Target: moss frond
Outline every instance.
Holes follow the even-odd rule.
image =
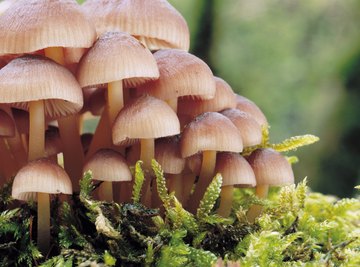
[[[296,136],[292,137],[281,142],[282,143],[268,145],[270,147],[279,152],[285,152],[293,150],[295,150],[300,147],[312,144],[319,141],[319,137],[313,135],[307,134],[308,135]]]
[[[145,179],[143,170],[142,169],[142,161],[137,161],[135,165],[135,171],[134,184],[132,194],[132,199],[134,203],[138,203],[140,202],[141,194],[141,190]]]

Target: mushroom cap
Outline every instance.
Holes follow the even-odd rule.
[[[91,170],[93,177],[93,179],[101,181],[115,182],[126,181],[131,181],[132,177],[131,173],[126,161],[121,154],[110,149],[100,149],[93,155],[85,165],[83,169],[85,173],[85,171]]]
[[[261,185],[280,186],[294,183],[294,175],[292,170],[291,165],[283,155],[278,152],[274,150],[269,148],[259,149],[253,152],[247,159],[249,163],[253,169],[255,174],[257,185]]]
[[[208,66],[204,61],[189,53],[178,49],[166,49],[157,51],[154,55],[159,68],[160,76],[158,80],[150,81],[137,88],[139,94],[149,94],[161,99],[164,100],[172,99],[177,97],[190,95],[205,99],[209,99],[214,97],[216,88],[211,69]]]
[[[215,173],[221,173],[223,180],[222,186],[230,186],[230,185],[242,187],[253,187],[256,185],[256,181],[254,172],[250,165],[244,157],[237,153],[222,152],[217,154]]]
[[[174,174],[180,174],[183,170],[185,166],[185,159],[181,157],[180,148],[180,136],[174,136],[172,137],[168,137],[157,139],[155,142],[155,158],[161,166],[165,173]]]
[[[220,113],[229,118],[238,129],[240,131],[244,147],[254,146],[260,144],[262,140],[262,131],[261,127],[258,122],[254,118],[254,117],[247,113],[234,108],[221,111],[223,112]]]
[[[58,128],[54,126],[50,126],[45,132],[45,155],[46,157],[50,157],[58,154],[62,152],[63,150],[63,144],[61,140]]]
[[[92,48],[84,55],[79,64],[77,75],[77,79],[82,87],[95,86],[115,81],[124,80],[125,86],[128,87],[134,87],[148,80],[159,78],[159,71],[154,57],[149,50],[145,47],[136,39],[129,34],[124,32],[107,32],[100,36]]]
[[[150,139],[175,135],[180,133],[180,124],[175,112],[163,101],[147,95],[144,95],[132,101],[120,111],[114,123],[112,133],[114,144],[118,144],[127,139],[127,138]]]
[[[3,110],[0,109],[0,137],[13,137],[15,134],[15,123],[8,113]]]
[[[231,121],[222,114],[214,112],[207,112],[197,117],[184,128],[181,139],[181,151],[182,157],[188,157],[202,151],[215,151],[238,152],[242,152],[243,146],[241,136],[239,131]]]
[[[147,46],[151,50],[155,50],[167,48],[176,48],[188,51],[190,44],[190,38],[189,29],[185,20],[179,12],[165,0],[154,0],[150,1],[146,0],[111,0],[105,1],[89,0],[84,3],[83,8],[87,15],[94,22],[98,35],[108,31],[117,30],[127,32],[134,36]]]
[[[197,176],[199,176],[201,171],[202,159],[202,153],[197,153],[191,156],[186,158],[186,163],[188,168],[191,172]]]
[[[236,108],[242,111],[246,112],[252,116],[260,125],[260,126],[267,125],[268,125],[267,119],[259,107],[252,101],[245,97],[240,95],[236,95],[236,99],[237,103]]]
[[[10,63],[0,70],[0,90],[2,97],[2,103],[10,103],[14,106],[27,110],[28,108],[28,102],[40,100],[45,100],[45,116],[53,118],[65,116],[76,113],[81,109],[83,102],[82,90],[75,78],[67,69],[51,60],[41,56],[29,55],[12,60]]]
[[[31,52],[49,47],[90,47],[96,39],[96,34],[94,26],[88,21],[85,15],[76,1],[68,0],[59,0],[55,1],[43,0],[18,0],[7,9],[0,17],[0,54],[11,53],[26,53]]]
[[[12,189],[12,197],[15,199],[27,201],[30,200],[36,201],[36,192],[54,194],[64,193],[62,194],[72,194],[72,187],[70,179],[66,172],[58,165],[54,163],[47,159],[42,158],[34,161],[30,162],[22,168],[18,172],[14,179]]]
[[[29,119],[29,114],[27,111],[15,108],[12,108],[12,113],[16,124],[17,130],[20,132],[18,133],[23,133],[28,134],[29,132],[29,124],[30,126]]]
[[[178,103],[178,114],[186,114],[195,117],[200,114],[205,112],[212,111],[217,112],[225,109],[232,108],[236,108],[236,96],[233,91],[229,84],[222,79],[217,77],[214,77],[215,82],[216,86],[216,91],[214,97],[210,99],[199,99],[188,97],[181,98]]]

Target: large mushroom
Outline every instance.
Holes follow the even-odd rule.
[[[72,194],[72,187],[70,179],[64,170],[58,165],[47,159],[42,158],[30,162],[19,171],[15,177],[12,188],[12,198],[25,201],[33,200],[31,201],[37,201],[37,215],[38,213],[37,222],[37,244],[40,250],[46,255],[50,247],[50,203],[49,194]]]

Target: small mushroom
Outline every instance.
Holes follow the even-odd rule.
[[[294,176],[293,171],[290,164],[285,157],[278,152],[274,150],[269,148],[259,149],[253,152],[247,159],[253,170],[255,174],[256,180],[256,196],[260,198],[267,198],[268,190],[270,186],[281,186],[295,183],[294,182]],[[253,223],[257,217],[261,214],[262,210],[262,206],[258,205],[253,205],[249,210],[247,214],[248,220]]]
[[[72,187],[70,179],[64,170],[58,165],[47,159],[42,158],[30,162],[19,171],[15,177],[12,188],[12,198],[25,201],[33,200],[38,202],[37,209],[38,216],[37,233],[37,243],[40,250],[46,255],[50,247],[50,203],[49,194],[72,194]]]

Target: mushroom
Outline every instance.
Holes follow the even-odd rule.
[[[85,171],[91,170],[93,179],[96,180],[103,181],[99,189],[99,196],[101,200],[108,201],[113,201],[113,191],[112,182],[122,182],[131,181],[132,178],[130,170],[125,160],[121,154],[110,149],[100,149],[93,155],[85,165],[83,169],[85,173]]]
[[[229,217],[232,207],[233,193],[234,186],[243,187],[254,187],[256,184],[255,176],[254,172],[248,162],[240,154],[234,153],[224,152],[217,154],[215,173],[221,173],[223,180],[222,188],[220,195],[220,205],[217,211],[218,214],[224,217]]]
[[[45,157],[46,157],[52,161],[57,164],[58,162],[58,154],[62,153],[62,151],[63,145],[60,137],[58,128],[53,126],[49,126],[49,127],[45,132]]]
[[[154,138],[158,138],[175,135],[180,133],[180,126],[179,121],[174,111],[164,102],[151,96],[144,95],[132,101],[121,110],[118,115],[113,126],[112,134],[114,144],[119,144],[123,141],[130,138],[140,139],[141,146],[140,156],[140,160],[142,160],[144,168],[147,173],[150,173],[151,167],[151,161],[154,157]],[[149,198],[149,189],[150,181],[148,178],[144,187],[146,191],[145,198]]]
[[[0,70],[0,90],[3,103],[9,103],[19,108],[29,110],[30,120],[29,148],[28,157],[29,161],[39,158],[44,157],[44,153],[45,115],[49,117],[57,117],[66,116],[77,112],[81,109],[83,102],[81,89],[76,80],[68,70],[49,59],[39,56],[32,56],[28,55],[15,59]]]
[[[112,144],[111,131],[111,127],[117,115],[124,105],[123,96],[123,86],[134,87],[148,80],[157,79],[160,75],[154,58],[150,51],[146,48],[137,40],[127,33],[121,32],[107,32],[99,37],[94,45],[80,61],[77,76],[78,81],[82,87],[97,87],[102,84],[107,84],[107,97],[106,112],[101,116],[107,116],[107,124],[100,124],[101,128],[99,126],[94,135],[93,143],[90,147],[88,154],[89,157],[98,149],[102,147],[111,148]]]
[[[137,87],[138,94],[149,94],[165,101],[170,105],[175,112],[177,112],[178,97],[185,96],[192,96],[204,99],[209,99],[214,97],[215,93],[215,83],[212,72],[205,62],[193,55],[187,52],[175,49],[158,50],[154,55],[159,68],[160,75],[159,79],[149,82]]]
[[[83,9],[89,17],[94,22],[98,36],[106,32],[116,30],[129,33],[138,39],[147,47],[151,50],[156,50],[170,48],[175,48],[189,51],[190,36],[188,27],[186,21],[178,11],[165,0],[125,0],[119,1],[115,0],[109,1],[88,0],[83,5]]]
[[[46,255],[50,247],[50,203],[49,194],[72,194],[72,187],[70,179],[64,170],[58,165],[47,159],[42,158],[30,162],[18,172],[14,179],[12,189],[12,198],[25,201],[38,201],[37,210],[38,217],[37,232],[37,244],[40,250]]]
[[[255,174],[256,180],[256,196],[260,198],[266,198],[268,193],[269,186],[281,186],[295,183],[294,182],[294,176],[293,171],[290,164],[285,157],[278,152],[272,149],[268,148],[258,149],[251,154],[247,159],[253,170]],[[250,222],[254,222],[256,218],[261,214],[262,210],[262,206],[258,205],[253,205],[249,210],[247,214],[248,219]]]
[[[194,193],[189,201],[189,210],[194,213],[196,210],[205,192],[207,187],[210,183],[214,173],[216,162],[216,155],[217,151],[236,152],[241,152],[243,148],[242,140],[240,133],[233,123],[227,117],[215,112],[207,112],[197,117],[184,128],[181,139],[181,151],[182,157],[188,157],[202,151],[202,162],[199,180],[196,185]]]

